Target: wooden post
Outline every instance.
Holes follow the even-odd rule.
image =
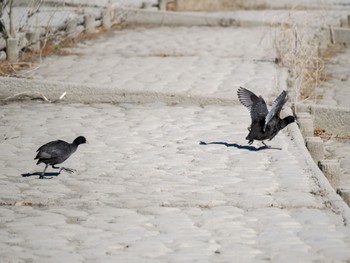
[[[111,27],[111,9],[108,8],[102,11],[102,26],[106,29],[112,28]]]
[[[159,10],[164,11],[166,11],[167,7],[167,2],[169,1],[165,0],[158,0]]]
[[[7,53],[7,60],[11,62],[13,62],[18,61],[19,57],[18,40],[17,38],[8,38],[7,41],[6,49]]]
[[[84,22],[85,32],[87,33],[91,33],[95,32],[95,19],[93,15],[88,13],[84,15]]]

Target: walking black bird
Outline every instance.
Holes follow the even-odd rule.
[[[42,179],[44,178],[45,172],[50,164],[54,169],[60,169],[59,174],[63,170],[71,173],[75,171],[72,169],[61,167],[55,167],[56,164],[62,163],[72,155],[77,149],[79,145],[87,142],[85,137],[79,135],[72,143],[68,143],[64,141],[60,140],[52,141],[45,144],[40,147],[37,151],[38,152],[34,160],[38,158],[37,164],[44,163],[46,164],[45,168],[39,178]]]
[[[264,143],[264,140],[272,140],[276,136],[278,132],[284,128],[289,124],[295,121],[295,118],[292,116],[288,116],[282,119],[279,117],[281,110],[283,106],[287,101],[287,92],[283,91],[274,101],[269,112],[264,100],[261,96],[257,96],[252,92],[247,89],[240,87],[237,92],[240,102],[250,111],[251,119],[252,123],[248,129],[249,133],[246,139],[249,140],[248,144],[250,145],[256,140],[260,140],[266,147],[270,147]]]

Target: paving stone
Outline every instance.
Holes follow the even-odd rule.
[[[8,124],[1,130],[5,136],[10,136],[14,131],[19,130],[19,137],[0,142],[8,144],[7,151],[17,153],[4,155],[0,162],[1,167],[7,167],[7,176],[1,175],[2,186],[1,195],[6,197],[6,202],[13,203],[20,201],[31,202],[28,206],[1,206],[0,243],[2,259],[9,260],[15,253],[19,258],[39,261],[56,262],[52,255],[72,256],[73,262],[98,261],[107,256],[112,260],[128,259],[138,261],[164,261],[171,262],[200,260],[217,262],[226,261],[233,257],[243,261],[257,262],[265,260],[284,261],[289,262],[291,258],[303,261],[322,260],[345,260],[349,258],[349,229],[343,225],[342,218],[327,208],[320,197],[312,193],[316,186],[293,142],[283,130],[270,144],[283,148],[279,150],[250,151],[222,145],[199,145],[199,141],[244,144],[250,117],[243,106],[200,106],[183,105],[169,106],[158,103],[138,105],[126,104],[119,105],[97,104],[86,105],[74,104],[12,104],[1,106],[1,121]],[[58,138],[70,141],[78,135],[86,135],[89,143],[80,146],[76,153],[64,164],[68,167],[77,168],[77,172],[71,175],[64,172],[50,180],[38,180],[36,176],[22,178],[21,174],[43,170],[43,166],[36,166],[33,158],[37,147],[46,142]],[[30,126],[33,116],[40,117],[42,126]],[[74,121],[74,129],[70,129],[68,124]],[[24,147],[19,142],[26,142]]]

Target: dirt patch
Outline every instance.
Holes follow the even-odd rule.
[[[47,204],[39,203],[35,203],[31,201],[15,201],[11,202],[0,202],[0,206],[16,206],[16,207],[20,206],[24,206],[37,207],[39,208],[47,206]]]
[[[314,132],[314,136],[320,137],[323,138],[332,138],[340,140],[350,140],[350,134],[348,135],[339,135],[328,132],[324,129],[315,129]]]

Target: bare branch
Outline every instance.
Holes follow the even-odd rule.
[[[13,0],[9,0],[8,4],[9,12],[8,10],[9,22],[9,35],[13,38],[15,38],[15,30],[13,18],[13,12],[12,14],[13,8]]]
[[[45,96],[39,92],[21,92],[8,97],[4,99],[4,101],[19,100],[23,99],[28,98],[32,100],[34,100],[39,99],[50,103],[51,101]]]
[[[35,14],[39,13],[41,7],[43,3],[43,0],[35,0],[37,1],[33,1],[31,7],[28,9],[26,18],[23,24],[19,27],[19,31],[23,31],[25,27],[29,25],[29,21]]]

